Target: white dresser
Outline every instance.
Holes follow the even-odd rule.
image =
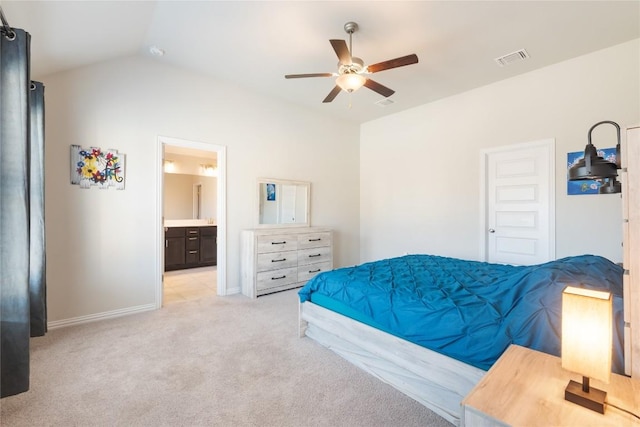
[[[241,246],[242,290],[243,294],[252,298],[266,294],[302,286],[316,274],[333,269],[333,234],[331,229],[318,227],[293,227],[289,228],[254,229],[242,231]]]

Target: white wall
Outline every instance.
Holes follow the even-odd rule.
[[[43,79],[46,87],[46,205],[48,309],[50,323],[150,307],[154,303],[156,274],[156,189],[158,135],[227,146],[227,267],[228,289],[240,289],[240,230],[253,227],[256,177],[269,177],[312,182],[311,211],[313,224],[335,228],[335,262],[337,266],[356,263],[359,256],[359,173],[358,126],[317,115],[201,75],[166,65],[152,59],[124,58],[49,76]],[[69,182],[69,148],[70,144],[114,148],[126,155],[126,183],[124,191],[90,189],[83,191]]]
[[[216,167],[217,163],[217,159],[188,155],[184,155],[173,153],[165,153],[164,156],[165,161],[171,162],[169,168],[165,167],[164,172],[172,174],[203,175],[205,175],[202,165],[209,165]],[[214,156],[215,153],[211,152]]]
[[[566,173],[567,152],[582,151],[587,142],[587,132],[592,125],[603,120],[612,120],[623,126],[640,122],[640,41],[636,40],[370,122],[362,125],[360,146],[361,194],[361,262],[408,253],[426,253],[470,259],[479,258],[480,149],[549,138],[556,138],[556,257],[587,253],[602,255],[614,261],[621,261],[621,204],[619,195],[567,196]],[[594,145],[603,148],[615,146],[615,129],[610,126],[600,126],[593,134]]]

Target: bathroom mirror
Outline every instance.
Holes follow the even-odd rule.
[[[258,202],[257,225],[262,227],[310,226],[310,182],[284,180],[267,178],[260,178],[258,181],[258,189],[257,194]]]

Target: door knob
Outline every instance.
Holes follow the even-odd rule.
[[[489,231],[489,233],[495,233],[495,229],[491,228],[487,231]]]

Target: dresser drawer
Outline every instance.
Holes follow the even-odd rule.
[[[193,264],[198,263],[200,258],[199,254],[199,250],[195,249],[191,250],[187,250],[185,260],[186,264]]]
[[[297,249],[298,243],[297,239],[295,235],[276,235],[270,236],[258,236],[257,241],[257,253],[259,254],[263,253],[287,251]]]
[[[292,268],[288,268],[263,272],[257,273],[257,291],[261,290],[297,283],[297,267]]]
[[[186,236],[189,237],[198,237],[199,235],[199,227],[189,227],[187,228],[186,229]]]
[[[298,266],[298,282],[307,282],[316,275],[322,272],[328,271],[332,270],[332,262],[323,262],[323,263],[304,265],[306,266]]]
[[[200,238],[191,236],[186,238],[186,249],[189,250],[198,250],[199,248],[199,239]]]
[[[260,272],[293,267],[297,266],[297,251],[288,251],[286,252],[277,252],[258,254],[257,259],[257,271]]]
[[[322,232],[320,233],[316,233],[302,234],[298,236],[298,249],[302,249],[313,248],[318,247],[331,246],[332,233],[326,232]]]
[[[314,248],[302,250],[298,251],[298,265],[305,265],[314,263],[331,262],[331,247],[320,247],[318,248]]]
[[[333,269],[333,233],[331,229],[320,227],[284,227],[282,228],[243,230],[241,236],[241,279],[242,293],[250,298],[291,289],[301,286],[318,273]],[[199,240],[203,242],[204,230],[200,229]]]

